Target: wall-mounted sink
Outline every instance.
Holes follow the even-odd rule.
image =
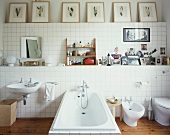
[[[33,83],[23,82],[22,83],[18,82],[14,82],[10,83],[8,86],[7,84],[7,88],[9,88],[9,91],[14,94],[25,95],[30,94],[38,90],[42,84],[42,82],[37,82]]]

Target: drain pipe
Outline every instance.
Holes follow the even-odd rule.
[[[28,94],[26,95],[22,95],[20,98],[19,97],[17,101],[19,102],[19,101],[23,100],[23,105],[26,105],[26,102],[27,98],[31,95]]]

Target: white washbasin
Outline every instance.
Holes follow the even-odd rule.
[[[42,84],[42,82],[37,82],[33,83],[23,82],[21,83],[17,82],[13,82],[6,86],[6,87],[10,89],[8,89],[11,93],[16,94],[18,94],[23,95],[30,94],[38,90]]]

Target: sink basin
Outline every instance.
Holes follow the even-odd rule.
[[[30,94],[38,90],[42,84],[42,82],[31,83],[25,82],[21,83],[17,82],[14,82],[10,83],[8,86],[7,84],[7,88],[9,88],[9,91],[14,94],[25,95]]]

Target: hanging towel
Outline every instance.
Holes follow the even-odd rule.
[[[55,84],[50,83],[46,83],[45,86],[45,93],[44,97],[47,101],[51,101],[54,100],[55,96]]]

